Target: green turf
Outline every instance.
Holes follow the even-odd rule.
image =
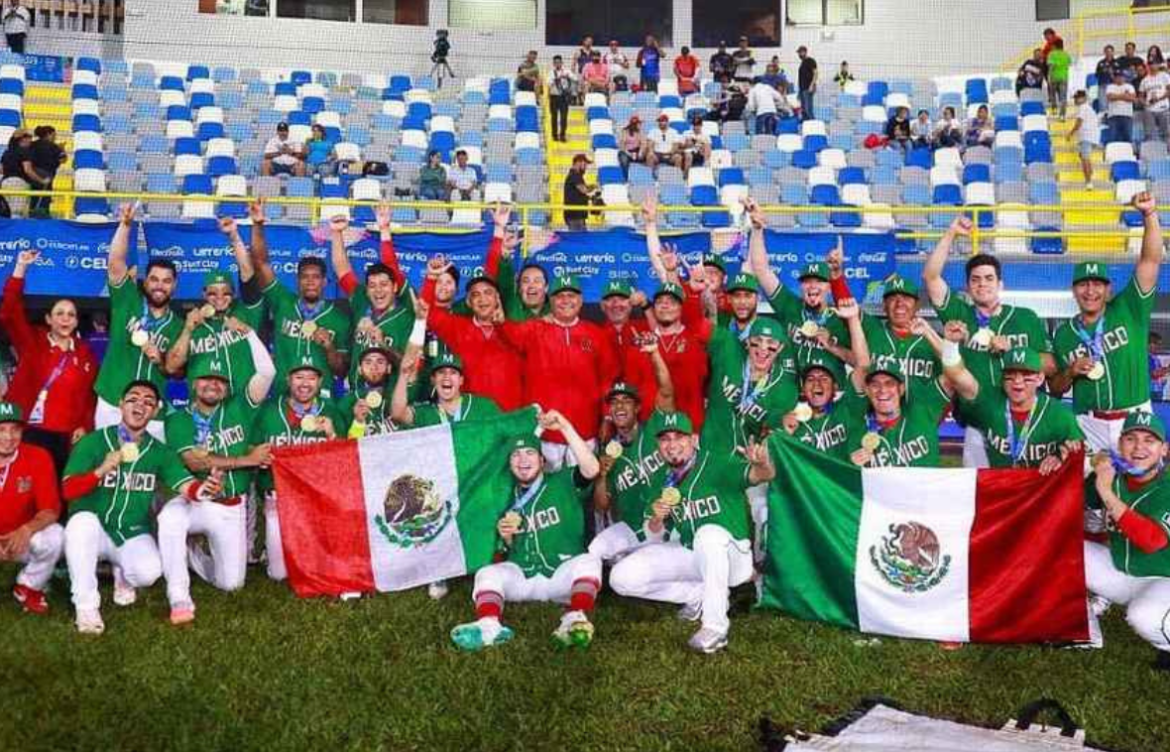
[[[48,619],[21,615],[7,596],[0,604],[0,748],[8,750],[744,750],[753,749],[754,725],[763,713],[782,726],[817,729],[870,694],[888,696],[907,708],[981,724],[1002,725],[1020,705],[1041,697],[1056,697],[1087,730],[1090,741],[1134,752],[1160,752],[1170,747],[1170,675],[1149,669],[1153,650],[1138,639],[1114,610],[1105,621],[1107,649],[1095,651],[973,646],[947,653],[932,643],[885,639],[875,646],[858,646],[859,635],[766,613],[736,613],[728,650],[716,656],[700,656],[683,649],[694,626],[675,620],[672,609],[603,595],[596,617],[597,635],[589,652],[556,652],[549,641],[559,610],[549,605],[516,605],[505,612],[517,638],[506,646],[471,655],[458,654],[449,644],[449,628],[471,617],[468,583],[462,581],[443,602],[433,603],[422,590],[345,602],[297,599],[253,568],[246,590],[229,596],[196,583],[197,623],[185,629],[169,627],[162,584],[140,594],[139,604],[125,609],[112,606],[108,582],[103,582],[107,634],[98,638],[76,635],[65,594],[55,593]],[[15,570],[0,568],[0,586],[9,589]]]

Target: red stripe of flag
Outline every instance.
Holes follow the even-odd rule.
[[[275,451],[273,467],[283,548],[290,586],[298,597],[336,596],[349,592],[369,592],[375,589],[368,533],[367,510],[363,491],[358,442],[340,441],[283,448]]]
[[[1083,547],[1083,455],[1072,455],[1061,469],[1046,478],[1031,470],[980,470],[978,474],[975,517],[971,533],[969,556],[970,639],[974,642],[1009,642],[1013,643],[1079,641],[1088,640],[1088,624]]]

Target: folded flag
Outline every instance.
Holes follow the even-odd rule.
[[[497,521],[510,500],[509,441],[536,429],[535,409],[529,408],[484,421],[460,422],[349,441],[296,446],[275,451],[273,466],[282,542],[290,586],[299,597],[360,592],[402,590],[468,573],[491,562],[495,550]]]
[[[829,457],[785,435],[773,434],[768,443],[778,472],[769,489],[765,574],[760,606],[865,632],[944,641],[1014,643],[1088,640],[1088,620],[1083,555],[1083,458],[1073,455],[1061,469],[1046,478],[1033,470],[918,469],[906,468],[862,469]]]

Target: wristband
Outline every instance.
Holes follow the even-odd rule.
[[[359,422],[355,421],[350,427],[347,433],[347,437],[351,439],[359,439],[365,437],[367,428],[364,422]]]
[[[962,365],[963,360],[957,343],[947,341],[943,344],[941,356],[941,362],[944,368]]]
[[[415,320],[409,339],[409,343],[420,347],[425,345],[426,335],[426,320]]]

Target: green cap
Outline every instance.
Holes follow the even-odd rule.
[[[1111,281],[1107,273],[1107,269],[1104,263],[1090,261],[1084,261],[1076,264],[1074,268],[1073,280],[1073,284],[1088,280],[1098,280],[1106,282]]]
[[[211,270],[206,273],[203,278],[203,288],[205,289],[213,285],[220,284],[224,284],[233,287],[233,281],[231,277],[228,273],[218,270]]]
[[[463,371],[463,364],[461,358],[453,352],[446,351],[439,354],[431,363],[430,370],[432,374],[443,368],[452,368],[462,373]]]
[[[1039,353],[1033,349],[1025,347],[1019,347],[1009,351],[1003,359],[1003,371],[1024,371],[1034,373],[1042,373],[1042,365]]]
[[[580,294],[582,291],[579,282],[575,276],[571,275],[563,275],[555,277],[549,293],[550,296],[566,291],[572,291]]]
[[[20,407],[14,403],[10,402],[0,402],[0,423],[15,422],[24,424],[24,419],[22,411]]]
[[[818,369],[826,371],[839,385],[844,379],[844,374],[841,362],[837,358],[822,351],[814,350],[799,364],[799,371],[801,380],[805,379],[812,370]]]
[[[757,278],[753,275],[741,272],[735,275],[725,290],[729,293],[739,290],[747,291],[755,293],[759,293],[759,284]]]
[[[886,279],[883,298],[893,295],[898,294],[906,295],[911,297],[918,298],[919,294],[919,290],[917,286],[914,282],[896,274]]]
[[[668,282],[661,285],[654,294],[653,299],[655,302],[661,295],[670,295],[674,297],[681,303],[685,302],[685,294],[682,287],[675,283]]]
[[[197,379],[204,378],[217,378],[226,381],[230,381],[226,361],[217,357],[210,358],[201,358],[189,369],[187,374],[189,381],[193,382]]]
[[[606,286],[600,299],[605,299],[612,296],[629,297],[632,295],[632,289],[629,283],[624,280],[618,279],[610,281]]]
[[[1143,430],[1154,434],[1159,440],[1164,442],[1166,434],[1163,422],[1156,414],[1141,410],[1136,410],[1129,413],[1123,424],[1121,435],[1136,430]]]
[[[713,252],[707,252],[702,255],[701,263],[705,266],[712,266],[718,269],[722,272],[726,273],[726,268],[721,255]]]
[[[829,268],[827,264],[823,262],[813,262],[806,265],[799,276],[802,281],[807,278],[816,278],[827,282],[830,281]]]
[[[306,354],[299,357],[293,364],[287,373],[290,375],[298,371],[307,369],[316,371],[322,377],[324,374],[323,370],[315,363],[310,355]]]
[[[783,327],[775,320],[769,317],[761,316],[757,316],[749,328],[748,338],[759,337],[768,337],[777,340],[783,340],[785,337]]]
[[[611,387],[605,395],[605,399],[607,402],[616,396],[624,394],[640,401],[640,396],[635,386],[629,382],[621,381],[616,381]]]
[[[541,450],[541,443],[539,438],[533,433],[527,433],[513,439],[510,444],[510,453],[514,452],[521,449],[531,449],[535,450],[539,453]]]
[[[684,412],[671,412],[661,415],[658,426],[657,435],[661,435],[668,432],[678,432],[690,435],[694,433],[693,425],[689,416]]]
[[[906,377],[899,361],[895,358],[885,358],[880,366],[874,366],[866,373],[866,384],[875,376],[881,374],[889,375],[905,385]]]

